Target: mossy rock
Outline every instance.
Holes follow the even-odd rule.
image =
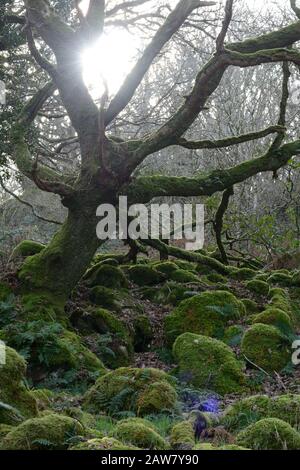
[[[292,281],[293,286],[298,287],[300,287],[300,272],[297,272],[293,274]]]
[[[13,347],[20,347],[20,337],[22,341],[21,347],[26,350],[29,357],[30,370],[34,370],[37,366],[45,371],[54,371],[60,369],[86,370],[92,372],[105,373],[106,369],[100,359],[91,351],[85,347],[80,337],[76,334],[66,329],[59,323],[51,323],[42,320],[26,323],[15,323],[5,328],[2,332],[5,341]]]
[[[165,320],[165,331],[168,344],[172,344],[177,336],[185,332],[190,332],[205,335],[211,337],[222,338],[229,321],[235,320],[238,321],[245,315],[245,306],[232,294],[225,291],[213,291],[211,292],[205,292],[182,302],[179,305]]]
[[[4,424],[0,424],[0,446],[1,444],[1,440],[10,432],[14,429],[14,427],[9,425]]]
[[[33,395],[27,390],[24,384],[24,381],[26,373],[26,364],[24,359],[13,349],[6,347],[5,349],[6,355],[5,364],[0,366],[0,423],[3,424],[13,425],[27,418],[33,417],[38,414],[37,402]]]
[[[29,419],[9,432],[2,440],[0,446],[0,450],[63,450],[69,447],[68,441],[71,437],[84,436],[85,432],[84,428],[78,421],[71,418],[53,413],[50,413],[45,416],[38,418]]]
[[[244,327],[241,325],[232,325],[225,330],[223,341],[228,345],[231,347],[235,347],[240,345],[241,343],[244,332]]]
[[[224,343],[215,339],[190,333],[185,333],[177,338],[174,344],[173,349],[174,356],[179,365],[179,374],[180,378],[196,387],[213,391],[223,395],[231,393],[239,393],[245,390],[245,378],[242,365],[236,358],[232,350]]]
[[[113,433],[113,437],[127,444],[130,444],[138,447],[142,449],[159,450],[166,450],[169,448],[167,443],[157,432],[147,425],[146,421],[144,425],[141,421],[137,422],[134,418],[133,420],[127,419],[126,421],[117,423]]]
[[[24,240],[19,244],[15,247],[12,253],[12,258],[16,258],[19,257],[25,258],[30,256],[34,256],[34,255],[39,253],[46,247],[43,244],[29,240]]]
[[[39,411],[43,411],[50,408],[51,406],[51,399],[54,398],[54,394],[51,390],[43,389],[34,389],[36,390],[31,390],[30,393],[34,398],[37,402],[38,409]]]
[[[241,446],[249,448],[253,450],[300,450],[300,434],[287,423],[279,419],[273,418],[265,418],[249,426],[238,434],[237,439],[237,443]]]
[[[128,276],[131,281],[139,286],[150,286],[159,284],[166,280],[166,276],[161,272],[160,272],[153,267],[148,265],[137,265],[130,267],[127,271]]]
[[[154,413],[171,412],[176,407],[177,399],[178,399],[176,391],[170,383],[163,381],[155,382],[149,385],[139,396],[137,403],[137,415],[142,416],[149,415]]]
[[[51,294],[47,293],[25,293],[21,298],[21,312],[20,317],[27,321],[31,321],[40,320],[52,322],[56,320],[60,321],[66,326],[68,326],[68,322],[64,310],[64,303],[58,299],[54,298]]]
[[[246,331],[242,340],[241,350],[247,359],[267,372],[280,372],[288,363],[291,357],[291,347],[290,340],[275,327],[270,325],[256,323]]]
[[[87,283],[90,287],[101,286],[113,289],[128,288],[128,282],[126,277],[120,268],[115,266],[109,265],[101,265],[94,270],[90,275],[85,277],[87,279]]]
[[[90,290],[89,297],[90,301],[94,304],[103,308],[111,310],[119,311],[120,309],[120,305],[117,300],[116,296],[113,290],[103,286],[95,286]]]
[[[265,395],[258,395],[256,396],[248,397],[237,401],[233,404],[228,407],[225,411],[222,420],[222,424],[231,431],[239,431],[260,420],[267,417],[269,412],[270,404],[271,399]]]
[[[3,282],[0,282],[0,303],[3,302],[5,302],[13,293],[13,292],[9,285]],[[0,315],[1,313],[1,305],[0,307]]]
[[[222,275],[217,273],[213,273],[209,274],[205,277],[209,280],[208,281],[214,284],[217,283],[226,284],[228,281],[228,279]]]
[[[248,280],[252,279],[256,276],[257,272],[255,270],[248,268],[231,268],[230,272],[230,276],[232,279],[241,280]]]
[[[246,311],[247,315],[257,314],[259,312],[259,308],[257,303],[254,301],[250,299],[242,299],[242,303],[244,304]]]
[[[125,411],[133,412],[137,414],[139,410],[139,400],[144,397],[148,390],[153,391],[150,386],[158,382],[162,383],[172,384],[172,380],[165,372],[155,369],[120,368],[105,375],[97,380],[96,384],[88,390],[84,397],[84,406],[86,410],[92,413],[98,413],[104,411],[110,414]],[[153,409],[147,408],[149,413],[159,413],[165,409],[165,403],[161,403],[161,408],[157,410],[157,402],[155,402]]]
[[[268,296],[269,294],[270,288],[268,283],[264,281],[256,279],[254,279],[246,283],[246,286],[248,289],[256,294],[263,296]]]
[[[193,424],[191,420],[183,421],[178,423],[172,428],[170,436],[170,444],[173,450],[190,450],[194,448],[195,442],[195,433]]]
[[[154,334],[152,326],[148,316],[144,315],[140,315],[133,319],[134,337],[134,350],[137,352],[145,352],[149,350],[149,347],[154,337]]]
[[[269,284],[277,284],[285,287],[289,287],[292,286],[293,282],[293,279],[291,275],[280,272],[274,272],[273,274],[269,276],[268,281]]]
[[[72,447],[68,450],[75,451],[120,451],[135,450],[139,450],[138,448],[125,444],[113,438],[109,437],[105,437],[101,439],[94,439],[83,442]]]
[[[90,329],[90,333],[97,332],[94,336],[95,341],[97,342],[97,335],[105,335],[105,349],[99,352],[104,363],[108,368],[115,369],[123,366],[127,366],[131,362],[134,350],[133,347],[133,339],[130,330],[126,327],[124,322],[111,312],[105,309],[92,309],[85,313],[78,325],[83,333],[86,327],[86,334]]]
[[[183,300],[190,298],[190,293],[184,285],[173,282],[166,282],[163,286],[159,288],[155,287],[150,287],[142,288],[140,291],[141,296],[159,305],[173,305],[175,306]]]
[[[196,275],[191,272],[179,269],[178,270],[173,272],[169,275],[169,279],[177,283],[187,284],[188,283],[198,283],[200,282],[200,278]]]
[[[167,262],[163,262],[155,263],[154,266],[155,269],[168,277],[170,276],[179,269],[179,268],[176,263],[169,261],[165,261]]]
[[[291,394],[274,397],[269,397],[265,395],[259,395],[242,399],[237,401],[226,409],[222,421],[223,424],[232,431],[238,431],[264,418],[276,418],[281,419],[288,423],[293,427],[300,428],[300,395],[295,395]]]
[[[253,317],[252,322],[254,324],[258,323],[271,325],[277,327],[280,331],[288,333],[292,333],[293,328],[291,319],[290,319],[289,315],[282,310],[273,307],[269,307],[268,309],[261,313]]]

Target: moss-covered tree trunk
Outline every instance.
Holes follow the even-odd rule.
[[[38,291],[53,295],[59,302],[65,301],[85,272],[91,261],[95,252],[101,243],[97,238],[96,233],[96,208],[93,208],[88,211],[74,210],[70,210],[67,220],[46,248],[40,253],[27,259],[24,264],[20,273],[20,277],[26,288],[30,288],[30,290]]]

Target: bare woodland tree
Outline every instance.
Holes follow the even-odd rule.
[[[169,110],[169,117],[157,125],[151,124],[148,131],[138,136],[113,134],[114,124],[128,115],[130,104],[150,69],[173,36],[178,37],[185,26],[206,28],[200,21],[192,21],[193,14],[205,15],[216,2],[193,0],[180,0],[161,25],[161,12],[156,10],[155,15],[160,25],[119,91],[110,101],[104,93],[99,109],[84,84],[79,53],[90,42],[101,36],[107,21],[123,9],[127,11],[139,4],[147,4],[146,0],[116,3],[114,13],[105,0],[90,0],[88,13],[84,17],[75,1],[64,20],[51,6],[47,0],[24,0],[25,14],[11,15],[6,20],[13,24],[21,24],[31,55],[50,81],[26,103],[19,118],[12,127],[13,159],[21,173],[32,180],[41,190],[60,195],[62,203],[68,210],[67,220],[47,247],[39,254],[26,261],[20,274],[21,280],[33,289],[47,292],[64,301],[85,272],[99,246],[99,241],[96,236],[96,208],[103,203],[117,204],[118,194],[128,195],[130,203],[147,202],[158,196],[206,196],[225,191],[259,173],[270,172],[274,174],[294,157],[300,154],[300,140],[285,143],[286,129],[283,112],[278,122],[261,130],[217,140],[206,139],[190,141],[185,136],[205,110],[209,99],[218,89],[224,75],[231,66],[243,69],[271,63],[290,63],[300,66],[300,54],[294,46],[300,39],[300,12],[295,1],[291,0],[291,7],[298,20],[291,24],[254,38],[227,43],[226,39],[232,20],[234,0],[227,0],[221,31],[217,34],[214,51],[203,51],[206,63],[197,73],[191,92],[183,98],[179,108]],[[275,138],[269,148],[260,156],[231,167],[216,170],[207,175],[193,178],[170,176],[136,176],[136,170],[149,156],[173,146],[183,149],[227,149],[243,143],[251,142],[274,134]],[[65,132],[65,142],[74,139],[79,142],[79,154],[70,152],[69,158],[77,162],[72,175],[60,165],[57,169],[33,157],[34,152],[28,142],[28,134],[33,124],[46,110],[48,102],[57,98],[56,90],[70,122],[70,128],[76,131]],[[285,110],[287,97],[283,93],[281,109]],[[165,107],[169,103],[165,97]]]

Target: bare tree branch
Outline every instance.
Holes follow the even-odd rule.
[[[263,130],[246,134],[213,141],[209,140],[195,141],[188,141],[184,138],[178,139],[176,145],[189,149],[207,149],[226,148],[232,146],[241,144],[246,142],[253,141],[265,137],[269,136],[270,134],[277,133],[280,135],[284,134],[286,130],[284,125],[279,125],[275,126],[271,126]]]
[[[223,22],[222,29],[216,41],[217,52],[223,50],[224,46],[224,42],[231,22],[233,14],[233,1],[235,0],[226,0],[225,11],[225,16]]]
[[[290,0],[291,6],[291,7],[295,13],[298,18],[300,19],[300,8],[296,6],[296,0]]]
[[[131,72],[126,79],[123,85],[111,103],[108,109],[106,119],[106,124],[108,124],[123,110],[130,101],[139,85],[155,59],[169,40],[171,39],[174,34],[182,25],[191,13],[196,9],[200,7],[210,6],[215,4],[215,2],[192,0],[180,0],[176,8],[171,13],[164,24],[157,32],[150,43],[145,50],[143,55],[139,60]]]

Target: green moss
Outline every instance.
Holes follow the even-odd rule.
[[[3,282],[0,282],[0,302],[5,302],[13,293],[12,289],[8,286],[9,285]],[[1,308],[0,310],[0,315],[1,313]]]
[[[256,302],[250,299],[242,299],[242,303],[244,304],[247,314],[250,315],[258,313],[259,309],[259,308]]]
[[[266,296],[268,297],[270,288],[268,283],[260,280],[255,279],[246,283],[246,287],[251,291],[259,295]]]
[[[261,313],[255,316],[252,321],[255,325],[255,323],[268,324],[277,327],[280,331],[285,332],[292,332],[292,323],[290,318],[288,314],[281,310],[273,307],[269,307],[268,309]]]
[[[268,419],[263,419],[251,425],[237,435],[237,443],[242,446],[255,450],[300,450],[300,434],[287,423],[279,419],[273,418],[266,418]]]
[[[170,280],[171,280],[178,283],[199,283],[200,281],[199,277],[191,272],[179,269],[176,271],[172,272],[169,276]]]
[[[0,442],[1,444],[1,439],[5,437],[7,434],[13,430],[13,426],[2,424],[0,424]]]
[[[114,437],[125,443],[133,445],[143,449],[164,450],[168,449],[168,446],[165,440],[155,431],[146,424],[148,423],[137,422],[134,418],[132,421],[129,419],[123,422],[122,421],[117,424],[113,433]]]
[[[273,284],[277,284],[286,287],[290,287],[292,284],[292,277],[288,274],[287,274],[280,272],[274,272],[268,279],[268,283]]]
[[[138,448],[128,445],[124,444],[116,439],[109,437],[104,437],[106,438],[88,440],[70,448],[70,450],[75,451],[115,451],[134,450],[138,450]]]
[[[173,450],[190,450],[194,448],[195,442],[195,434],[194,427],[192,421],[183,421],[178,423],[172,428],[170,436],[170,444]]]
[[[295,273],[294,272],[292,279],[292,284],[296,287],[300,287],[300,273],[299,271]]]
[[[291,344],[287,337],[282,334],[276,327],[263,324],[255,324],[248,330],[246,332],[243,338],[241,348],[244,355],[253,363],[268,372],[280,372],[289,362],[291,355]]]
[[[231,431],[238,431],[243,429],[251,424],[269,416],[269,412],[271,399],[267,396],[263,395],[254,396],[245,398],[237,401],[226,409],[224,415],[222,419],[222,423]]]
[[[82,320],[78,325],[83,332],[86,328],[86,334],[90,330],[91,333],[96,332],[95,339],[97,343],[98,334],[105,335],[106,337],[106,345],[109,350],[106,355],[104,350],[99,352],[105,364],[110,368],[116,369],[122,366],[126,366],[130,363],[134,351],[133,346],[133,340],[129,330],[125,325],[125,323],[117,318],[117,316],[105,309],[92,309],[84,315]]]
[[[128,275],[131,281],[140,286],[144,286],[148,285],[148,286],[160,284],[162,282],[166,279],[166,276],[151,266],[145,265],[138,265],[128,268]]]
[[[237,360],[234,354],[230,348],[222,342],[215,339],[189,333],[185,333],[177,338],[173,347],[173,353],[179,365],[179,372],[182,379],[191,383],[196,387],[208,389],[223,395],[230,393],[238,393],[242,391],[245,384],[245,377],[242,371],[242,366]]]
[[[148,316],[144,315],[140,315],[135,318],[133,322],[134,334],[134,348],[136,352],[144,352],[149,350],[149,347],[154,337],[154,334],[152,326]]]
[[[172,385],[167,382],[161,381],[159,382],[155,382],[149,385],[139,396],[137,403],[137,415],[142,416],[148,415],[154,413],[167,412],[171,412],[175,408],[177,401],[177,394]]]
[[[51,323],[40,320],[27,323],[18,323],[10,325],[3,330],[4,338],[8,343],[14,347],[22,349],[28,355],[31,368],[35,367],[39,367],[46,371],[50,371],[57,370],[61,368],[66,369],[87,370],[91,372],[105,373],[105,369],[101,361],[88,349],[84,346],[80,337],[74,333],[65,329],[59,323]]]
[[[50,390],[42,389],[34,389],[36,390],[31,390],[30,393],[34,398],[37,402],[37,404],[39,411],[42,411],[48,409],[51,405],[51,397],[52,399],[54,395]]]
[[[62,450],[68,448],[68,441],[71,437],[80,436],[84,436],[85,431],[82,425],[77,421],[68,417],[52,413],[40,418],[34,418],[26,421],[7,434],[2,441],[0,446],[0,450]]]
[[[145,396],[145,393],[153,383],[162,382],[170,384],[172,379],[164,372],[156,369],[121,368],[109,373],[97,380],[96,384],[85,394],[84,401],[84,405],[85,409],[93,413],[97,413],[103,411],[110,414],[123,411],[138,412],[138,405],[140,397]],[[155,408],[153,413],[162,411]],[[162,410],[165,404],[163,402]]]
[[[244,330],[243,326],[239,325],[232,325],[225,330],[223,341],[230,346],[233,347],[239,346],[241,342],[244,331]]]
[[[32,256],[41,252],[45,247],[43,244],[29,240],[25,240],[16,246],[12,253],[12,258],[20,257],[24,257],[25,258],[29,256]]]
[[[172,305],[176,306],[181,301],[187,299],[190,295],[185,286],[178,284],[174,282],[166,282],[163,286],[159,288],[155,287],[151,287],[143,288],[140,291],[141,296],[159,305],[163,304],[164,305]]]
[[[219,283],[226,284],[227,282],[227,278],[226,278],[220,274],[216,273],[211,273],[206,276],[208,280],[209,281],[213,283]]]
[[[103,286],[97,286],[91,289],[89,297],[92,303],[106,309],[111,309],[116,311],[120,310],[120,306],[113,290]]]
[[[2,402],[2,406],[0,406],[0,423],[3,424],[13,425],[24,419],[31,417],[36,416],[38,412],[36,400],[26,388],[23,381],[24,381],[26,372],[26,364],[23,358],[14,350],[6,346],[6,361],[4,365],[0,365],[0,402]]]
[[[179,305],[165,320],[165,330],[168,343],[172,344],[176,337],[185,332],[189,332],[196,333],[212,337],[222,338],[226,327],[229,321],[238,320],[245,315],[245,309],[243,304],[231,293],[224,291],[214,291],[210,292],[205,292],[182,302]]]
[[[21,317],[28,321],[41,320],[53,322],[57,319],[62,321],[62,323],[67,323],[66,317],[64,311],[64,302],[60,302],[60,300],[55,298],[50,294],[34,293],[27,293],[21,297]]]
[[[250,449],[236,445],[226,445],[221,447],[220,447],[216,450],[221,451],[249,451]]]
[[[233,279],[242,280],[246,280],[253,279],[256,275],[256,271],[249,268],[240,268],[242,269],[236,268],[231,268],[230,275],[231,278]]]
[[[169,261],[168,262],[164,262],[156,263],[154,265],[155,269],[160,272],[169,277],[171,275],[176,271],[178,270],[178,267],[176,263]]]
[[[87,278],[87,282],[90,287],[98,286],[98,285],[113,289],[125,288],[129,286],[126,278],[124,274],[120,268],[115,266],[107,265],[101,265]]]

